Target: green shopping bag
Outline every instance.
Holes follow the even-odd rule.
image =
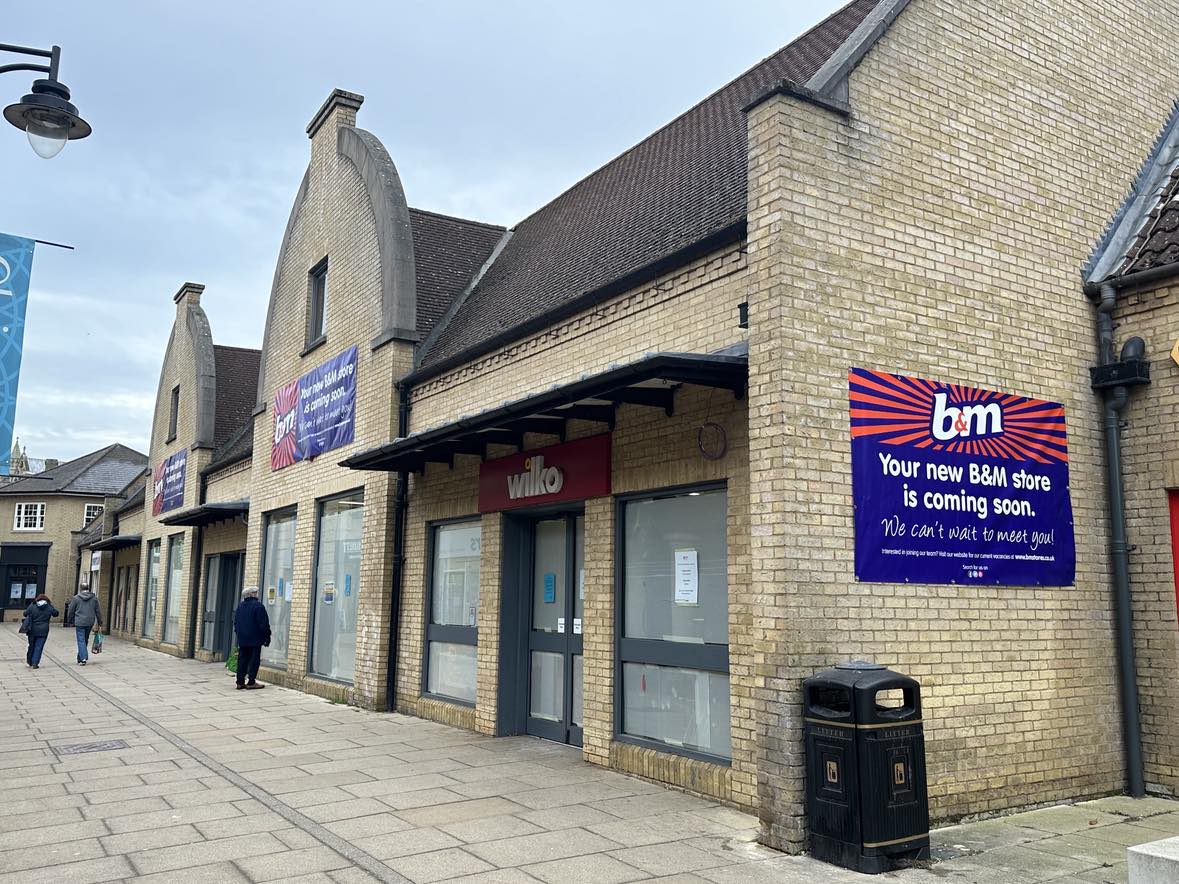
[[[226,661],[225,665],[226,669],[232,673],[236,674],[238,662],[238,649],[234,648]]]

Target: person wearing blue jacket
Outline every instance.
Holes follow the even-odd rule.
[[[25,620],[23,626],[28,638],[28,650],[26,656],[27,665],[33,669],[38,669],[43,650],[49,634],[51,619],[58,616],[60,612],[54,607],[48,597],[43,593],[37,595],[33,602],[27,607],[24,616]]]
[[[264,606],[259,599],[257,587],[248,587],[243,590],[243,598],[235,613],[234,624],[239,648],[236,675],[237,689],[261,689],[265,686],[256,682],[259,667],[262,646],[269,646],[271,639],[271,632],[269,618]]]

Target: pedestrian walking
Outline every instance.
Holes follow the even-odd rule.
[[[49,634],[51,619],[60,613],[52,604],[44,593],[37,595],[34,600],[26,609],[21,629],[28,635],[28,649],[26,657],[27,665],[33,669],[38,669],[43,650]]]
[[[242,594],[243,598],[235,613],[234,624],[239,648],[236,675],[237,689],[261,689],[265,686],[256,682],[260,662],[261,648],[270,644],[271,632],[269,618],[265,608],[259,599],[257,587],[247,587]]]
[[[67,625],[74,625],[77,644],[77,663],[84,666],[88,663],[90,633],[93,628],[102,626],[100,607],[97,596],[86,586],[70,600],[67,606],[65,621]]]

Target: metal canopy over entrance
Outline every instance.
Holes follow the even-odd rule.
[[[115,535],[91,544],[88,548],[94,551],[100,551],[117,550],[137,545],[141,543],[141,535],[136,534],[134,535]]]
[[[239,501],[204,504],[160,519],[161,524],[169,526],[182,526],[203,527],[240,516],[245,516],[249,510],[249,501],[244,499]]]
[[[675,391],[684,384],[726,389],[739,399],[745,395],[748,375],[748,357],[743,353],[733,355],[678,353],[655,353],[629,363],[541,392],[363,452],[343,460],[341,465],[360,470],[421,471],[428,462],[451,464],[458,453],[486,458],[488,444],[507,444],[522,450],[524,433],[546,434],[564,441],[568,419],[598,422],[613,430],[617,406],[627,404],[659,409],[669,416],[674,415]]]

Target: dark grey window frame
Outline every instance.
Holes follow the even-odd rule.
[[[625,507],[628,502],[685,496],[690,493],[725,491],[727,504],[728,483],[725,479],[615,495],[614,582],[615,682],[613,739],[618,742],[731,768],[733,759],[624,733],[624,664],[635,663],[683,668],[725,674],[730,674],[729,645],[668,642],[650,639],[624,639],[625,596]],[[728,516],[726,507],[726,532]]]
[[[437,528],[465,524],[477,524],[480,528],[480,546],[482,550],[482,518],[480,514],[430,521],[426,523],[427,541],[426,547],[427,551],[425,574],[424,635],[421,678],[421,695],[425,698],[433,699],[473,709],[477,703],[428,691],[430,643],[437,642],[467,645],[478,648],[478,627],[432,624],[433,598],[434,592],[433,583]],[[483,577],[481,568],[480,581],[480,595]]]
[[[325,343],[327,338],[327,319],[326,315],[328,294],[328,279],[329,260],[326,256],[308,272],[307,317],[305,335],[305,346],[301,355],[305,355]]]
[[[340,679],[313,671],[313,665],[315,633],[315,607],[319,591],[318,580],[319,547],[321,536],[323,511],[326,504],[334,501],[359,495],[362,503],[365,504],[364,485],[350,490],[336,493],[316,499],[315,525],[312,554],[311,589],[309,593],[308,624],[308,638],[305,668],[307,676],[316,680],[352,687],[356,680]],[[359,602],[360,588],[358,575],[357,597]]]
[[[180,393],[180,385],[178,384],[171,390],[170,403],[170,410],[168,435],[165,442],[170,443],[176,439],[177,435],[179,403]]]
[[[156,575],[157,582],[155,604],[155,619],[152,625],[153,635],[149,636],[144,630],[147,624],[148,606],[150,602],[151,557],[153,546],[160,550],[159,559],[162,563],[163,555],[162,538],[155,538],[147,542],[145,565],[143,577],[144,607],[144,618],[139,625],[139,633],[141,637],[155,640],[154,631],[159,624],[160,600],[158,595],[160,574],[158,567]]]
[[[160,643],[176,647],[181,645],[181,636],[179,635],[180,625],[179,620],[177,627],[178,634],[175,642],[168,642],[164,640],[164,633],[167,627],[167,612],[171,594],[170,579],[174,544],[177,539],[183,544],[187,542],[184,531],[166,535],[167,545],[166,544],[167,555],[164,567],[164,574],[165,590],[162,608],[164,619],[160,633]],[[160,612],[161,608],[157,602],[157,618]],[[177,589],[183,594],[183,586]],[[181,601],[182,607],[184,602],[182,597]],[[183,616],[183,606],[180,614]]]
[[[288,515],[292,516],[295,522],[296,536],[298,527],[298,504],[293,504],[262,513],[262,527],[258,576],[259,584],[259,593],[261,597],[266,580],[266,558],[268,546],[268,527],[275,518],[282,518]],[[263,662],[262,665],[273,670],[286,672],[288,668],[288,661],[284,660],[282,664]],[[292,571],[294,564],[294,557],[292,557]],[[289,623],[288,625],[288,643],[289,641]]]

